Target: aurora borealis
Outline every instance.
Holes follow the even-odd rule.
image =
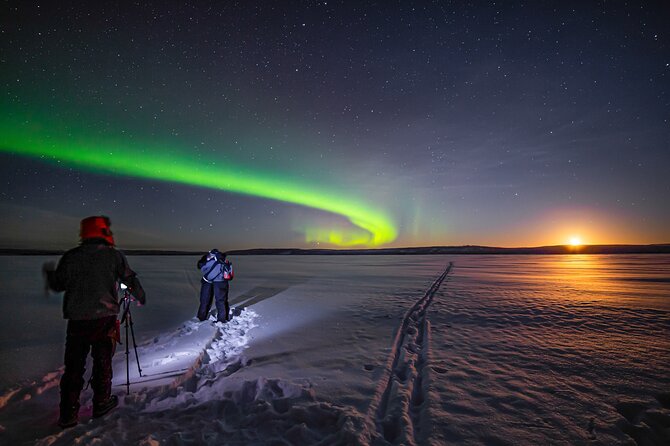
[[[565,3],[342,2],[142,3],[91,4],[87,2],[41,3],[12,1],[5,3],[0,38],[0,105],[1,247],[66,248],[76,242],[77,222],[86,215],[110,215],[121,247],[172,249],[237,249],[259,247],[377,247],[451,245],[533,246],[566,243],[577,236],[585,243],[662,243],[670,241],[670,178],[664,173],[670,162],[669,98],[670,44],[665,30],[669,9],[659,4]]]
[[[52,164],[68,166],[87,171],[173,182],[261,197],[297,204],[338,214],[347,218],[359,230],[347,230],[322,228],[309,230],[306,234],[306,242],[323,242],[341,246],[361,245],[366,246],[379,246],[393,241],[396,237],[396,229],[389,217],[349,197],[323,191],[311,185],[298,183],[271,173],[254,172],[230,165],[219,166],[214,162],[196,161],[186,153],[175,153],[141,144],[134,148],[126,147],[123,142],[87,141],[70,137],[61,139],[50,137],[40,137],[35,129],[20,131],[21,123],[1,126],[0,150],[46,161]]]

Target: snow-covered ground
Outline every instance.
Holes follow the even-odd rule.
[[[90,390],[83,392],[79,426],[63,431],[55,426],[65,321],[60,320],[60,296],[43,296],[38,269],[46,257],[0,257],[0,354],[0,440],[1,444],[380,444],[669,444],[670,429],[670,256],[254,256],[233,258],[237,277],[231,287],[231,304],[238,309],[232,323],[196,322],[198,279],[194,257],[129,257],[131,265],[139,273],[148,296],[148,305],[132,309],[142,374],[140,378],[132,347],[129,354],[130,395],[126,395],[126,345],[119,345],[115,359],[114,392],[122,396],[120,406],[102,419],[91,420]]]

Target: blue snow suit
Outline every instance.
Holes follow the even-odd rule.
[[[232,265],[222,253],[218,253],[213,257],[208,259],[208,254],[206,254],[198,261],[197,265],[202,274],[200,296],[200,304],[198,310],[197,317],[201,322],[207,319],[214,298],[216,305],[218,322],[227,322],[230,318],[230,311],[228,298],[229,290],[229,280],[224,278],[224,270],[232,271]]]

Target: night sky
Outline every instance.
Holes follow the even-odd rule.
[[[77,244],[79,219],[89,215],[108,214],[120,248],[187,249],[277,247],[376,247],[478,244],[497,246],[530,246],[562,244],[577,236],[585,243],[670,243],[670,7],[668,2],[608,1],[411,2],[407,1],[197,2],[49,2],[9,1],[0,6],[0,76],[2,113],[0,119],[0,247],[66,248]]]

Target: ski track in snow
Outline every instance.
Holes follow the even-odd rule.
[[[426,312],[439,288],[453,267],[453,262],[450,262],[446,269],[433,283],[423,296],[405,314],[398,329],[390,351],[385,371],[379,382],[366,416],[366,421],[379,440],[383,439],[383,443],[410,445],[424,444],[427,439],[428,414],[424,403],[427,398],[427,386],[429,381],[430,347],[430,323],[426,317]]]

